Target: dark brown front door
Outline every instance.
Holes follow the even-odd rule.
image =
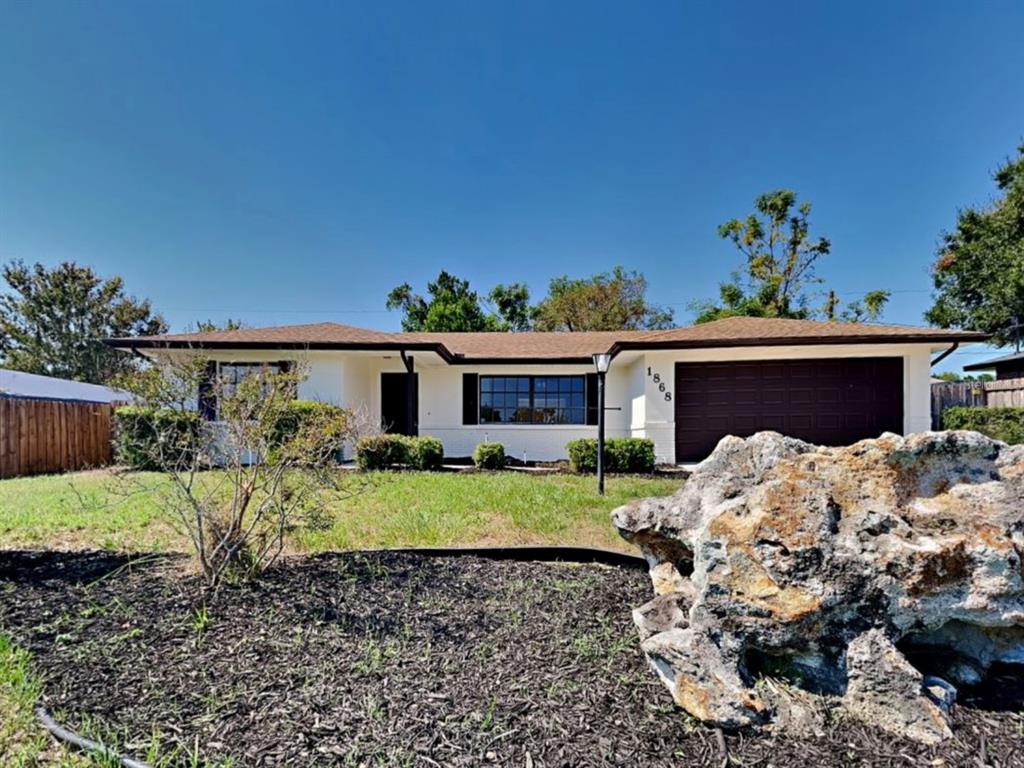
[[[772,430],[818,444],[844,445],[888,431],[903,432],[903,358],[846,358],[840,359],[758,361],[711,363],[676,363],[675,378],[676,462],[697,461],[707,457],[721,438],[727,435],[744,437],[763,430]]]
[[[414,435],[418,434],[418,374],[394,373],[381,373],[381,420],[384,431],[397,434]],[[409,401],[408,390],[410,379],[412,380],[412,402]]]

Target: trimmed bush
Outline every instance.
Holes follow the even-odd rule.
[[[115,455],[119,463],[137,470],[156,470],[190,461],[190,452],[197,450],[200,431],[200,416],[196,411],[161,409],[138,406],[121,406],[114,411],[115,439]],[[163,438],[162,446],[158,441]]]
[[[428,436],[415,437],[393,434],[381,434],[362,438],[356,443],[356,456],[359,467],[365,470],[380,470],[395,466],[405,466],[423,470],[435,470],[440,468],[443,460],[443,444],[438,438]]]
[[[625,473],[649,473],[654,470],[655,461],[654,442],[645,438],[610,438],[605,441],[604,463],[606,472]],[[571,471],[579,473],[597,473],[597,438],[584,438],[570,441],[567,445]]]
[[[319,401],[305,400],[294,400],[288,404],[285,411],[278,420],[275,429],[273,438],[276,443],[281,444],[293,439],[300,431],[305,422],[312,421],[323,423],[331,419],[347,419],[347,411],[339,406]]]
[[[439,438],[428,436],[409,438],[412,442],[410,459],[412,464],[421,470],[439,470],[442,465],[444,453],[443,444]]]
[[[568,453],[571,471],[579,473],[591,473],[596,472],[597,456],[597,439],[586,438],[573,440],[568,443],[566,447]],[[606,440],[606,459],[608,453]]]
[[[385,469],[394,465],[410,465],[409,447],[404,436],[391,434],[380,434],[360,438],[356,445],[356,458],[358,466],[365,470],[376,470]]]
[[[277,459],[285,444],[298,440],[287,449],[294,455],[301,456],[314,452],[319,453],[323,451],[310,450],[311,444],[316,445],[330,436],[343,437],[346,432],[349,414],[347,410],[336,405],[319,401],[305,400],[293,400],[287,404],[277,421],[269,437],[273,445],[272,454]],[[329,464],[342,461],[344,452],[339,440],[338,450],[331,456],[317,456],[317,462]]]
[[[504,446],[500,443],[488,442],[478,444],[474,450],[473,457],[474,464],[481,469],[494,470],[503,468],[506,463],[506,458]]]
[[[1007,407],[995,408],[958,406],[947,409],[942,414],[942,424],[945,429],[973,430],[1010,444],[1024,444],[1024,407]]]
[[[610,457],[610,464],[616,468],[611,471],[633,473],[649,473],[654,470],[655,462],[655,449],[653,440],[643,438],[614,438],[606,443],[606,451]]]

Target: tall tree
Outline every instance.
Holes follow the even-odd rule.
[[[504,329],[517,332],[531,330],[535,310],[530,304],[529,290],[525,284],[516,282],[506,285],[500,284],[494,287],[488,297],[494,308],[494,312],[500,320],[499,324]]]
[[[997,188],[1004,194],[988,206],[964,209],[958,213],[955,231],[944,234],[933,269],[934,305],[924,314],[927,321],[938,326],[977,330],[992,334],[995,344],[1006,345],[1024,337],[1024,330],[1020,326],[1024,321],[1024,145],[1020,145],[1016,159],[1007,161],[994,175]]]
[[[153,313],[148,300],[138,300],[125,294],[122,279],[117,276],[107,279],[101,278],[91,268],[71,262],[63,262],[50,269],[38,263],[30,267],[18,259],[3,266],[2,276],[10,290],[0,296],[0,366],[23,371],[103,384],[116,374],[124,373],[136,367],[136,359],[103,345],[101,340],[106,337],[159,334],[168,331],[162,316]]]
[[[610,273],[600,273],[588,278],[572,279],[565,275],[550,280],[548,296],[536,306],[534,324],[536,331],[588,331],[658,329],[670,328],[673,324],[673,311],[649,303],[646,298],[647,282],[643,275],[635,271],[629,272],[617,265]]]
[[[403,311],[402,330],[409,332],[430,331],[434,332],[503,330],[498,319],[484,310],[477,293],[470,289],[469,281],[456,277],[445,271],[441,271],[436,280],[427,284],[428,298],[414,292],[410,284],[405,283],[393,289],[388,295],[386,305],[389,310],[399,310]]]
[[[719,301],[697,302],[698,323],[734,316],[780,317],[801,319],[819,317],[857,321],[878,319],[889,297],[888,291],[870,291],[862,301],[851,303],[841,311],[834,292],[829,292],[822,308],[812,306],[811,290],[824,282],[815,272],[819,260],[831,252],[831,243],[826,237],[811,237],[809,218],[812,206],[809,202],[797,203],[797,194],[790,190],[777,190],[758,196],[755,201],[755,210],[744,219],[732,219],[719,226],[718,235],[733,243],[745,258],[742,270],[732,274],[730,281],[720,284]]]

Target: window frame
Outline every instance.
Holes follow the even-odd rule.
[[[499,426],[522,427],[582,427],[588,425],[587,402],[587,391],[588,381],[585,373],[560,374],[508,374],[491,373],[478,375],[477,390],[477,424],[492,427]],[[527,411],[530,415],[530,421],[484,419],[485,406],[489,411],[507,411],[507,405],[497,409],[492,405],[485,405],[485,396],[491,396],[497,393],[506,396],[519,393],[518,386],[512,391],[505,387],[495,391],[493,384],[494,379],[513,380],[527,379],[528,383],[526,392],[528,399]],[[547,390],[538,393],[537,381],[552,379],[560,381],[579,381],[581,387],[577,389],[570,384],[564,392],[571,397],[577,393],[580,397],[580,404],[554,408],[555,414],[571,415],[575,414],[579,420],[544,421],[537,418],[538,411],[546,410],[548,406],[537,406],[538,394],[543,397],[547,394]],[[564,394],[560,385],[556,391],[556,397]],[[485,393],[485,382],[491,382]]]
[[[221,394],[224,390],[226,384],[223,378],[223,368],[274,369],[275,375],[290,372],[293,361],[286,360],[242,361],[220,360],[213,360],[212,380],[217,383],[215,393],[208,395],[208,411],[209,415],[208,420],[215,422],[221,422]],[[199,409],[201,413],[205,410],[202,402],[203,396],[200,392],[199,399]],[[237,386],[237,381],[231,383],[232,386]]]

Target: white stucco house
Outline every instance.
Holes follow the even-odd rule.
[[[744,436],[767,428],[822,444],[845,444],[886,431],[907,433],[930,429],[930,372],[934,356],[943,356],[960,344],[985,340],[984,334],[907,326],[754,318],[731,318],[700,325],[659,331],[556,333],[393,333],[327,323],[106,340],[111,346],[151,357],[182,349],[197,349],[214,362],[214,374],[229,380],[259,365],[302,364],[310,372],[298,395],[379,414],[384,430],[440,437],[449,456],[468,456],[482,440],[501,442],[514,457],[548,461],[565,457],[568,440],[596,435],[597,405],[593,354],[607,352],[613,356],[606,387],[606,435],[647,437],[654,440],[658,462],[682,463],[700,460],[727,434]],[[209,417],[216,418],[215,405],[205,404]]]

